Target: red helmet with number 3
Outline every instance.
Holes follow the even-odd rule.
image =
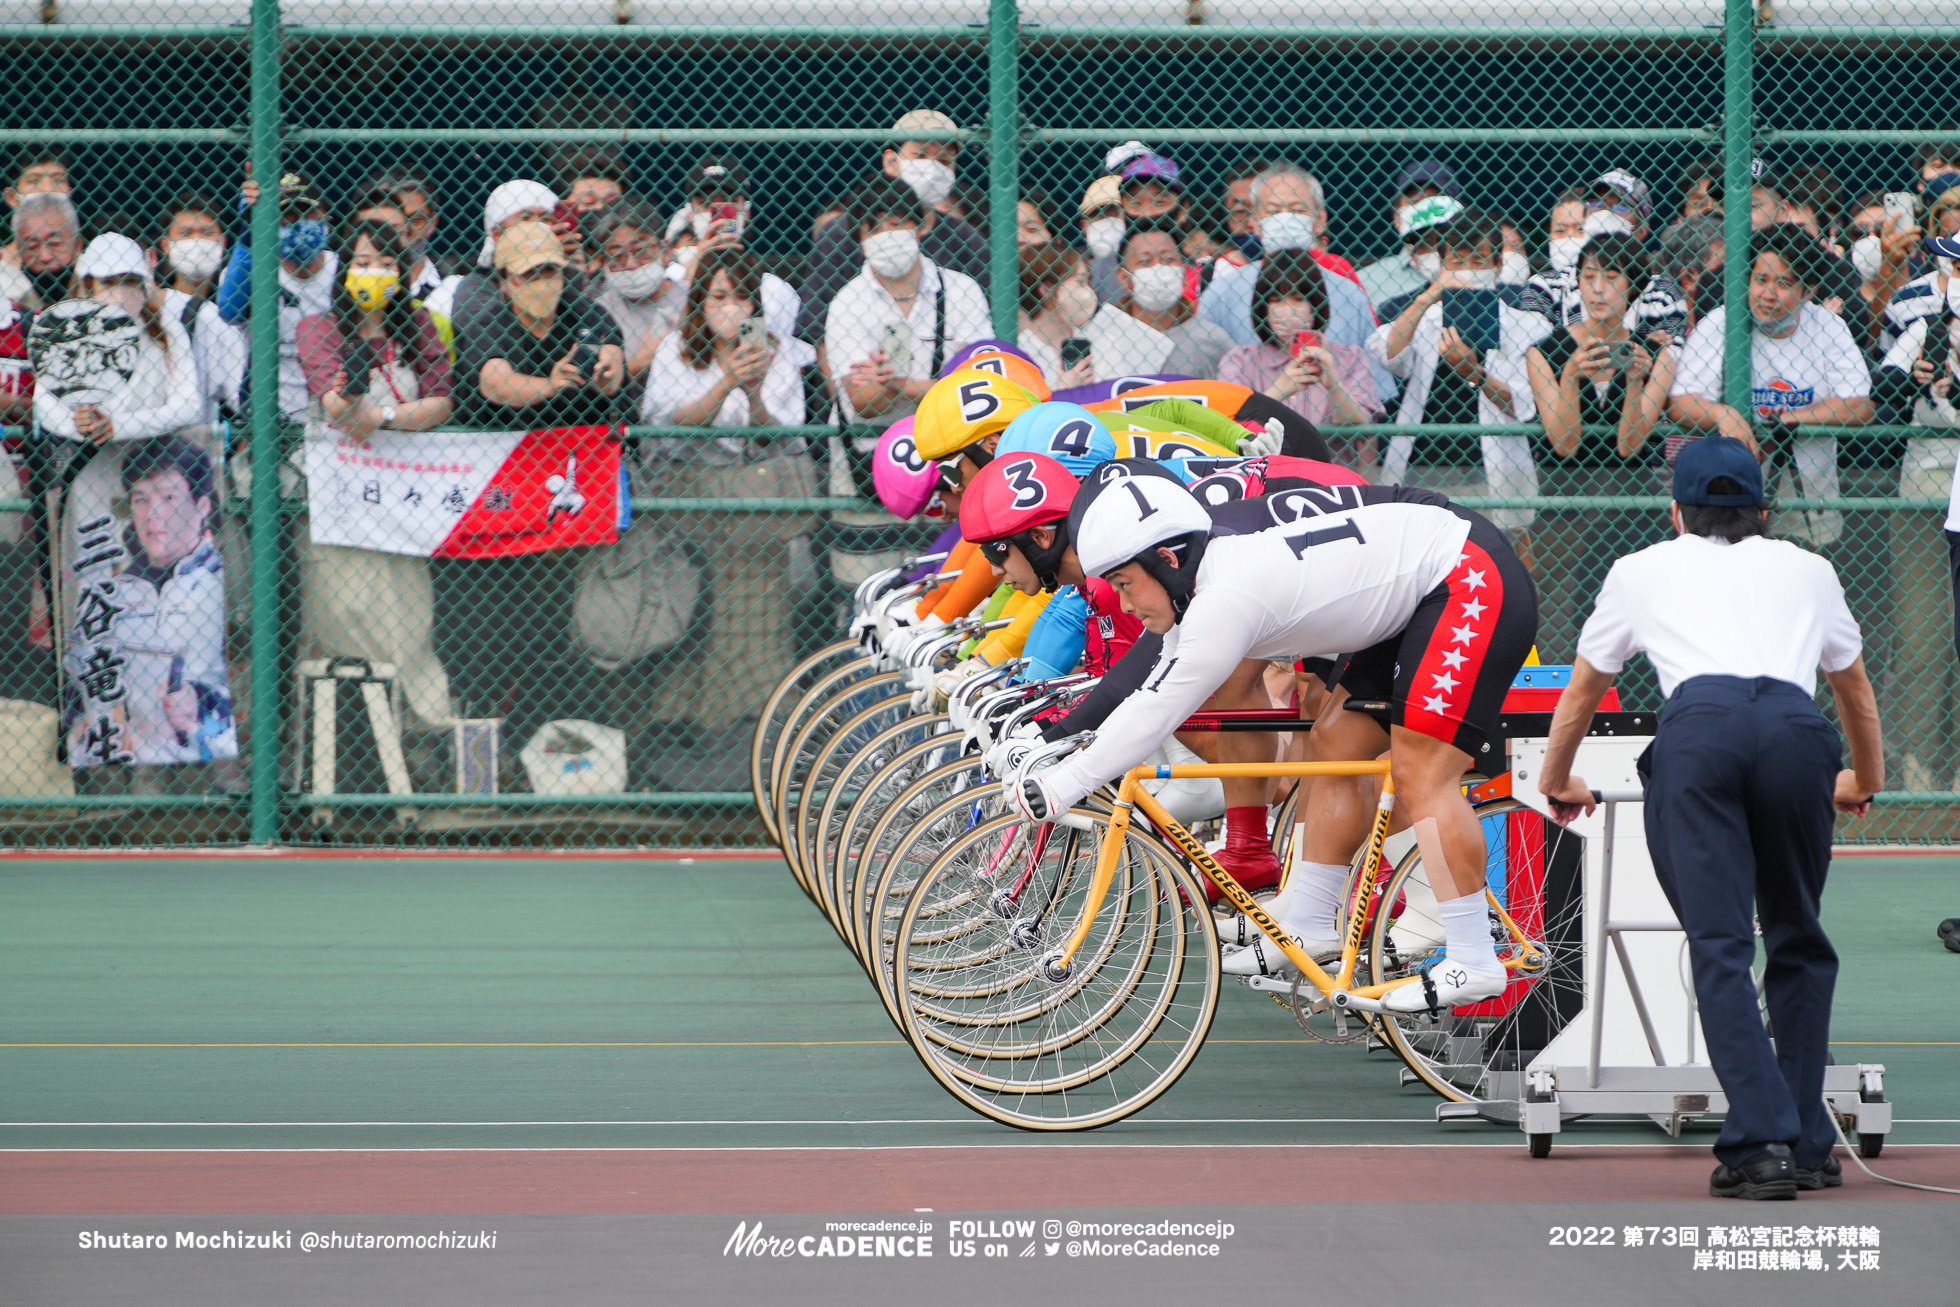
[[[1018,453],[994,459],[982,468],[965,490],[960,512],[961,535],[980,546],[990,562],[1005,565],[1008,545],[1019,549],[1044,589],[1058,589],[1057,570],[1069,546],[1067,518],[1080,484],[1058,460],[1039,453]],[[1028,532],[1043,524],[1052,527],[1054,537],[1046,547],[1040,546]]]
[[[967,488],[961,504],[960,523],[962,538],[975,543],[1005,540],[1033,527],[1066,519],[1080,482],[1058,461],[1043,454],[1025,453],[994,459],[977,474]]]

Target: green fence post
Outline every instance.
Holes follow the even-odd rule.
[[[273,845],[279,837],[279,768],[282,713],[280,578],[281,567],[279,362],[279,287],[280,64],[282,43],[278,0],[253,0],[251,12],[250,155],[261,194],[251,213],[252,269],[251,300],[251,444],[252,492],[249,503],[253,563],[252,592],[251,666],[253,727],[250,778],[250,838],[254,844]]]
[[[990,252],[991,306],[995,337],[1014,342],[1018,337],[1018,161],[1020,129],[1018,57],[1020,38],[1017,0],[989,0],[989,100]]]
[[[1726,0],[1724,38],[1724,302],[1725,306],[1724,401],[1747,420],[1753,420],[1751,343],[1753,322],[1746,297],[1749,278],[1754,145],[1754,98],[1753,91],[1755,16],[1754,0]]]

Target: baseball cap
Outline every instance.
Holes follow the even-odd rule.
[[[1924,239],[1924,250],[1930,257],[1960,260],[1960,236],[1934,236]],[[1950,291],[1949,297],[1954,299],[1954,293]]]
[[[1084,192],[1080,205],[1080,213],[1088,214],[1104,208],[1119,207],[1121,203],[1121,180],[1112,174],[1096,178]]]
[[[1175,190],[1179,184],[1180,169],[1177,163],[1166,156],[1151,151],[1131,158],[1123,163],[1119,173],[1120,183],[1126,185],[1133,181],[1156,181]]]
[[[893,131],[957,131],[957,125],[950,116],[940,111],[927,109],[917,109],[904,113],[893,125]]]
[[[1404,242],[1414,241],[1421,232],[1451,220],[1463,212],[1464,206],[1455,197],[1448,195],[1426,197],[1411,206],[1406,227],[1401,235]]]
[[[522,273],[546,264],[564,264],[565,258],[561,243],[550,227],[541,222],[522,222],[506,230],[496,241],[494,264],[499,271]]]
[[[685,180],[685,194],[690,197],[718,194],[742,197],[747,197],[749,179],[745,169],[730,156],[705,156],[688,173]]]
[[[136,241],[122,234],[106,232],[89,242],[75,265],[76,276],[100,279],[123,276],[149,277],[150,269],[143,251]]]
[[[1452,170],[1441,162],[1433,159],[1425,159],[1406,164],[1395,173],[1391,185],[1391,194],[1397,196],[1424,186],[1434,187],[1445,196],[1455,197],[1459,195],[1460,188]]]
[[[1601,209],[1588,212],[1583,221],[1583,231],[1586,236],[1613,234],[1632,234],[1633,228],[1631,221],[1621,214],[1609,209]]]
[[[1612,169],[1604,173],[1595,180],[1597,185],[1610,188],[1626,196],[1643,218],[1650,215],[1652,210],[1648,185],[1636,175],[1625,169]]]
[[[1960,188],[1960,172],[1946,172],[1937,175],[1925,183],[1923,194],[1924,201],[1929,206],[1946,194]]]
[[[326,207],[317,190],[305,175],[295,170],[281,172],[278,186],[280,211],[283,216],[308,213]]]
[[[1725,436],[1710,436],[1687,443],[1676,457],[1672,498],[1676,503],[1692,506],[1757,507],[1764,505],[1764,491],[1761,470],[1754,454],[1741,441]],[[1709,482],[1721,477],[1730,478],[1743,489],[1741,494],[1716,494],[1709,490]]]

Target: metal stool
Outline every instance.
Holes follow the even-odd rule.
[[[302,741],[302,754],[310,758],[309,792],[315,796],[337,794],[337,716],[341,683],[359,685],[390,795],[408,795],[413,793],[401,740],[400,729],[390,695],[396,671],[394,665],[353,658],[301,660],[296,670],[301,683],[301,722],[310,729],[310,741]],[[315,807],[312,819],[317,826],[333,823],[334,807]],[[400,821],[413,822],[416,810],[411,807],[397,808]]]

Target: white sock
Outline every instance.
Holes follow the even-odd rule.
[[[1477,970],[1494,970],[1499,968],[1489,924],[1487,902],[1484,892],[1478,892],[1455,899],[1438,901],[1438,911],[1444,927],[1446,940],[1446,957]]]
[[[1350,867],[1346,864],[1322,864],[1303,861],[1296,863],[1288,879],[1288,901],[1282,921],[1283,928],[1296,937],[1305,939],[1328,940],[1337,938],[1337,918]]]

